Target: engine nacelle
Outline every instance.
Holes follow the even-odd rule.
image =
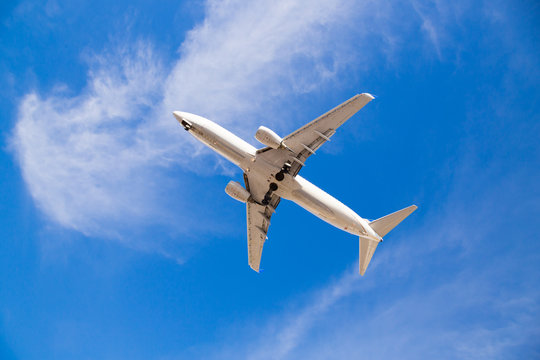
[[[225,191],[228,195],[234,199],[244,203],[248,201],[251,196],[251,194],[239,183],[235,181],[230,181],[227,185],[225,189]]]
[[[282,147],[282,138],[280,137],[274,132],[268,128],[263,126],[260,126],[257,131],[255,135],[255,138],[260,142],[265,145],[275,149],[280,147],[281,145]]]

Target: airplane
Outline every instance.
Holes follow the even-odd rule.
[[[246,204],[247,220],[248,262],[252,269],[259,272],[263,246],[266,240],[271,218],[282,198],[292,201],[323,220],[336,227],[359,237],[359,274],[364,275],[375,251],[384,236],[414,211],[418,208],[413,205],[373,221],[369,221],[361,217],[348,207],[327,193],[298,175],[307,158],[314,154],[317,149],[331,138],[339,127],[375,97],[367,93],[363,93],[353,97],[283,138],[267,127],[260,126],[255,134],[255,138],[266,147],[258,149],[212,121],[194,114],[178,111],[173,112],[174,117],[190,134],[242,169],[245,187],[235,181],[230,181],[224,191],[234,199]]]

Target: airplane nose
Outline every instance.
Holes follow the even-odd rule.
[[[183,112],[179,111],[174,111],[173,113],[174,117],[178,120],[177,121],[181,122],[183,120],[187,118]]]
[[[183,126],[185,130],[189,130],[191,129],[193,124],[192,121],[189,120],[185,113],[178,111],[174,111],[173,114],[179,123]]]

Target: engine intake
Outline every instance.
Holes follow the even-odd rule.
[[[257,131],[255,135],[255,138],[260,142],[265,145],[270,147],[276,149],[283,146],[283,141],[281,137],[280,137],[274,132],[268,128],[263,126],[260,126]]]
[[[251,195],[241,184],[235,181],[230,181],[227,185],[225,189],[225,191],[228,195],[234,199],[244,203],[248,201],[250,199]]]

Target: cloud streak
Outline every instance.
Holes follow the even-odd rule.
[[[250,359],[292,359],[303,357],[316,359],[343,358],[415,359],[425,357],[448,359],[499,359],[533,357],[538,348],[537,338],[540,333],[540,292],[536,286],[540,273],[537,266],[538,256],[534,254],[535,243],[513,241],[510,247],[506,236],[508,223],[514,225],[514,238],[535,239],[534,230],[520,224],[534,221],[539,206],[529,203],[527,191],[535,181],[522,175],[496,177],[493,171],[472,167],[465,158],[461,163],[452,194],[444,206],[425,215],[422,225],[406,235],[389,239],[390,247],[378,250],[365,278],[357,276],[357,263],[345,271],[340,278],[310,295],[291,300],[287,310],[268,319],[255,318],[260,337],[254,338],[251,333],[244,338],[228,339],[224,349],[215,351],[214,358],[224,358],[224,354],[244,353],[243,357]],[[521,208],[512,210],[500,205],[510,203],[527,204]],[[487,187],[486,178],[493,179]],[[505,194],[500,194],[500,188],[505,188]]]
[[[138,139],[137,132],[144,118],[141,114],[149,113],[153,102],[158,97],[164,74],[150,47],[140,44],[132,51],[124,50],[117,54],[96,58],[97,68],[90,71],[88,88],[79,95],[71,96],[65,87],[57,87],[54,94],[44,98],[36,93],[27,94],[20,103],[18,121],[15,128],[12,143],[30,192],[40,208],[59,224],[89,234],[104,229],[103,223],[118,221],[122,218],[139,218],[146,214],[145,206],[148,202],[142,182],[149,179],[140,178],[138,171],[154,157],[153,151]]]
[[[322,85],[336,86],[342,73],[348,69],[368,66],[371,56],[359,46],[372,37],[396,39],[387,17],[392,7],[374,2],[308,1],[274,1],[262,0],[251,2],[209,0],[204,21],[189,32],[179,51],[179,58],[169,61],[161,58],[148,43],[140,42],[91,59],[87,87],[80,94],[72,94],[65,85],[48,94],[29,93],[20,101],[17,121],[11,142],[30,193],[38,206],[52,221],[90,236],[103,236],[123,239],[126,231],[157,224],[183,231],[182,222],[173,220],[166,210],[172,193],[179,213],[191,205],[184,186],[172,185],[171,169],[177,183],[190,182],[185,173],[211,174],[217,169],[230,174],[231,168],[181,132],[170,113],[179,109],[207,116],[247,138],[251,137],[257,125],[264,121],[279,129],[292,130],[296,126],[284,121],[283,110],[279,119],[274,112],[296,95],[315,91]],[[202,159],[208,166],[193,166],[193,157]],[[396,44],[383,41],[381,51]]]
[[[339,16],[345,8],[336,2],[304,3],[259,1],[246,5],[240,2],[211,2],[207,3],[207,15],[204,22],[190,32],[180,51],[181,55],[169,72],[161,65],[164,61],[153,51],[152,46],[141,42],[92,59],[88,76],[88,86],[79,94],[74,95],[64,86],[60,86],[53,92],[44,96],[34,92],[27,94],[19,104],[18,118],[13,134],[12,143],[26,183],[39,208],[52,220],[67,228],[75,229],[89,235],[119,236],[123,225],[158,222],[164,213],[157,200],[162,194],[158,188],[165,181],[167,168],[174,164],[193,170],[189,164],[191,157],[206,153],[201,146],[183,137],[170,113],[176,108],[207,115],[237,130],[248,128],[255,122],[254,114],[263,109],[267,109],[272,98],[299,91],[308,91],[333,71],[324,64],[322,57],[330,48],[323,50],[326,40],[319,39],[323,29],[332,33],[332,16]],[[312,66],[303,79],[291,76],[294,71],[307,62]],[[200,172],[207,172],[212,169],[194,169]]]

